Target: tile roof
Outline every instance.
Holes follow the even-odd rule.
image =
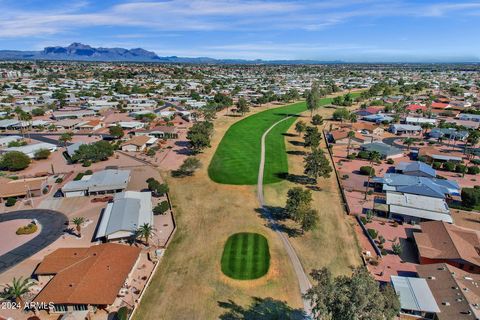
[[[110,305],[115,301],[117,295],[135,264],[141,251],[140,248],[118,244],[108,243],[86,248],[65,248],[59,249],[46,256],[35,271],[35,275],[49,275],[54,274],[54,276],[34,299],[35,302],[52,302],[56,304],[77,304]]]
[[[462,259],[480,267],[480,257],[479,253],[480,247],[480,239],[477,231],[463,228],[443,222],[438,221],[420,222],[422,233],[414,233],[414,237],[420,254],[423,257],[431,259],[446,259],[451,260]]]

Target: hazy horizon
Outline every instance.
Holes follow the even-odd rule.
[[[159,56],[206,57],[221,59],[304,60],[358,62],[479,62],[480,43],[474,41],[480,28],[480,1],[446,2],[427,1],[388,1],[371,0],[309,1],[301,0],[279,1],[263,0],[241,1],[218,0],[208,1],[201,0],[137,1],[133,0],[117,1],[108,0],[99,2],[79,0],[70,1],[60,0],[54,4],[36,0],[22,1],[2,0],[0,8],[4,14],[0,21],[0,50],[40,50],[47,46],[66,46],[73,42],[79,42],[96,47],[142,48],[154,52]]]

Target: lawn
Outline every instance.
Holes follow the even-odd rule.
[[[208,169],[209,177],[217,183],[239,185],[255,185],[257,181],[260,158],[261,138],[264,132],[275,123],[282,119],[287,115],[296,114],[306,110],[306,106],[305,102],[300,102],[283,107],[267,110],[248,117],[236,123],[229,128],[217,149]],[[266,150],[264,184],[276,183],[282,181],[281,174],[288,172],[288,165],[285,146],[285,140],[283,135],[295,121],[295,116],[275,126],[266,138]],[[330,98],[320,100],[323,105],[332,102]]]
[[[237,233],[229,237],[225,245],[221,261],[221,269],[224,274],[234,279],[241,280],[247,280],[258,279],[267,273],[270,265],[270,256],[267,238],[257,233]]]

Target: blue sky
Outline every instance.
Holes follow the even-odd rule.
[[[46,46],[67,45],[73,42],[80,42],[94,46],[135,48],[139,47],[154,51],[160,56],[173,55],[190,57],[205,56],[216,58],[270,59],[303,59],[361,61],[478,61],[480,57],[480,1],[374,0],[333,0],[319,1],[295,0],[274,1],[270,0],[236,1],[226,0],[165,0],[161,1],[63,0],[0,0],[0,49],[39,50]]]

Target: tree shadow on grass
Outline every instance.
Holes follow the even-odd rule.
[[[282,133],[283,136],[290,137],[298,137],[298,135],[297,134],[289,133]]]
[[[276,177],[280,179],[289,181],[297,184],[306,185],[314,185],[316,184],[314,179],[307,177],[309,176],[302,175],[290,174],[287,172],[278,172],[280,173],[276,173]]]
[[[293,145],[296,146],[302,147],[304,146],[304,142],[299,141],[295,140],[289,140],[288,142]]]
[[[305,151],[297,150],[290,150],[292,151],[287,151],[287,154],[291,155],[304,156],[306,155],[306,152]]]
[[[265,208],[258,208],[254,210],[259,214],[259,216],[266,221],[265,226],[275,231],[277,230],[282,232],[286,234],[290,237],[297,237],[302,235],[301,229],[289,226],[284,222],[289,219],[285,214],[284,208],[280,207],[268,206],[263,207]],[[268,219],[271,217],[272,221]]]
[[[302,309],[295,309],[289,306],[286,302],[267,297],[268,298],[253,297],[253,302],[247,307],[240,306],[232,300],[225,301],[218,301],[218,305],[222,308],[228,310],[220,316],[219,319],[224,320],[275,320],[279,319],[292,320],[304,320],[309,319]]]

